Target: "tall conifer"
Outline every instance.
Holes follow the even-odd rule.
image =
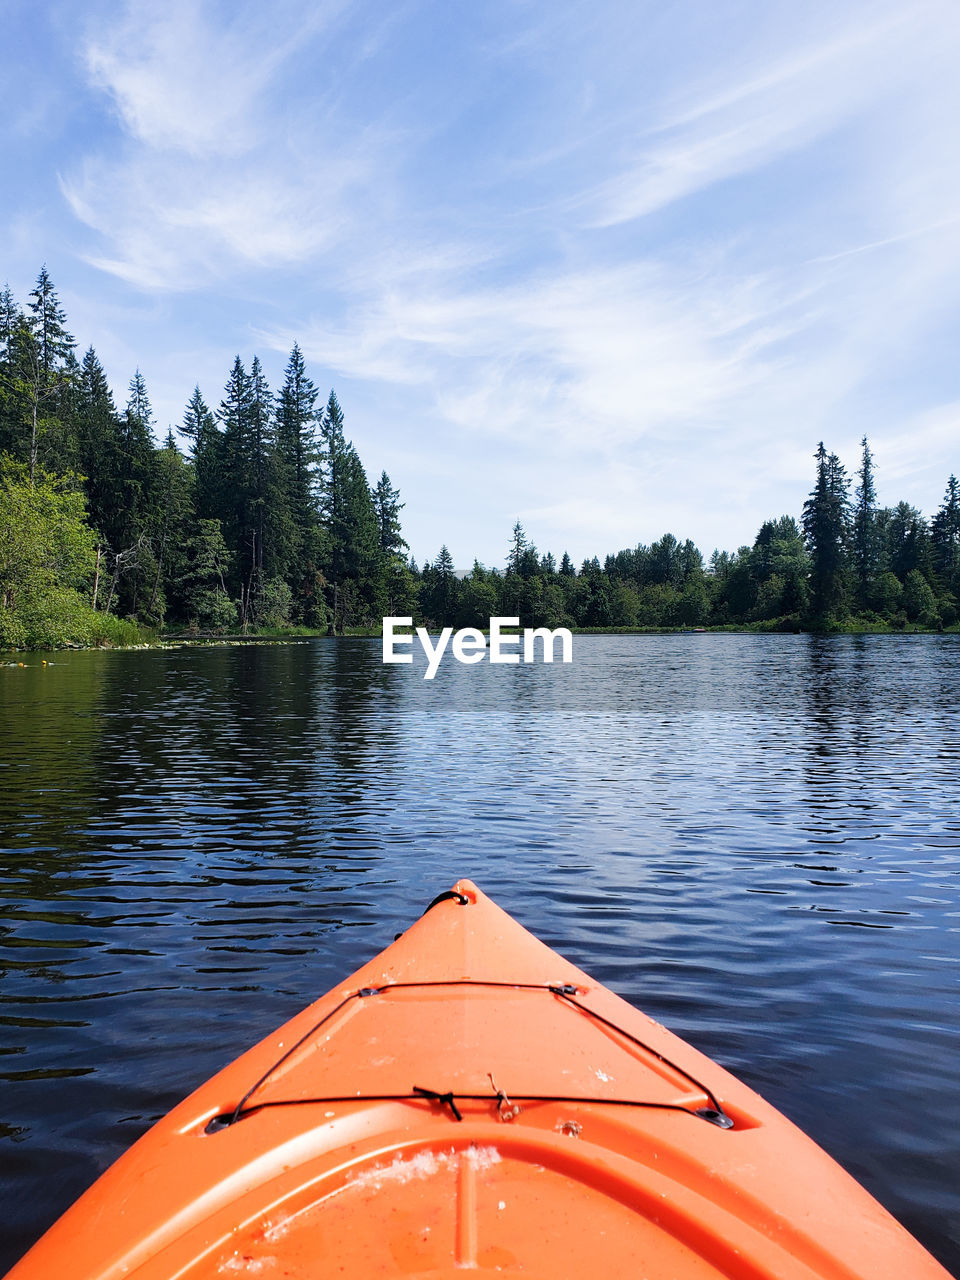
[[[817,464],[816,484],[803,509],[803,530],[811,556],[810,599],[814,626],[828,626],[836,620],[844,605],[848,526],[848,483],[844,470],[836,454],[828,454],[821,441],[816,454]]]
[[[873,458],[866,435],[861,440],[861,464],[857,473],[858,485],[856,490],[851,532],[851,554],[854,582],[854,595],[857,608],[863,610],[873,607],[876,582],[882,572],[881,553],[882,547],[877,521]]]
[[[950,474],[943,502],[932,522],[931,533],[934,567],[941,588],[955,596],[960,596],[960,486],[955,476]]]
[[[213,415],[196,385],[186,406],[180,430],[190,441],[191,454],[195,473],[195,499],[198,518],[202,520],[218,519],[222,513],[222,499],[224,451],[222,435],[218,428]]]

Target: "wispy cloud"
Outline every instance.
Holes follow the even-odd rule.
[[[754,66],[743,67],[729,85],[711,91],[639,133],[630,164],[586,196],[591,226],[606,227],[643,217],[675,201],[723,181],[756,170],[834,130],[866,104],[902,81],[904,73],[901,40],[909,15],[902,8],[885,14],[860,11],[840,33],[822,33],[800,52],[792,52],[769,63],[769,50],[764,50]]]
[[[956,396],[943,370],[929,381],[931,334],[945,346],[949,310],[960,300],[960,164],[953,163],[960,16],[940,0],[773,7],[673,5],[649,25],[615,5],[560,4],[546,16],[506,0],[451,20],[444,4],[423,0],[376,15],[363,5],[283,0],[282,9],[179,1],[163,11],[138,1],[119,24],[97,23],[83,50],[84,75],[115,124],[62,170],[62,188],[74,217],[87,229],[86,260],[150,296],[187,294],[200,309],[227,294],[238,302],[226,349],[259,342],[283,354],[299,339],[323,382],[347,380],[361,408],[350,427],[418,474],[406,510],[437,511],[438,489],[455,493],[464,466],[487,479],[485,495],[454,502],[443,518],[488,527],[491,490],[507,509],[541,520],[634,540],[661,532],[638,518],[711,540],[737,542],[757,519],[797,507],[818,437],[845,451],[867,430],[893,469],[900,419],[919,420]],[[936,466],[945,466],[947,430],[926,428]],[[724,510],[706,510],[703,494],[722,493]]]
[[[146,3],[129,4],[125,21],[90,39],[85,58],[91,83],[113,100],[124,131],[117,147],[91,156],[61,177],[61,189],[76,217],[100,234],[107,250],[88,252],[91,263],[147,290],[198,288],[242,265],[249,268],[281,267],[307,260],[332,243],[348,215],[348,195],[387,163],[380,152],[382,142],[370,129],[344,129],[342,120],[324,119],[322,100],[296,120],[291,118],[282,79],[285,68],[308,44],[321,54],[324,34],[333,27],[344,4],[310,5],[289,0],[268,12],[258,5],[234,6],[229,22],[216,21],[213,7],[182,1],[161,11]]]
[[[301,325],[298,336],[309,357],[348,378],[369,377],[431,387],[440,413],[461,429],[504,435],[523,429],[530,437],[548,433],[554,440],[582,441],[586,429],[593,447],[613,447],[623,441],[675,431],[680,423],[706,427],[724,419],[731,405],[755,383],[769,351],[804,321],[755,281],[706,283],[693,273],[684,278],[648,262],[625,269],[596,269],[550,274],[518,284],[484,288],[435,277],[414,295],[395,290],[371,295],[332,330],[326,323]],[[263,335],[277,349],[288,346],[295,335],[287,330]]]
[[[271,120],[260,112],[261,101],[285,62],[303,43],[328,28],[344,5],[333,0],[309,5],[282,0],[269,7],[237,3],[225,11],[195,0],[174,0],[161,8],[143,0],[128,0],[125,20],[100,28],[85,47],[85,61],[92,82],[111,96],[127,133],[147,147],[205,157],[238,156],[249,152],[268,137]]]

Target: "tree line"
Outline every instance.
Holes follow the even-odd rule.
[[[119,408],[93,346],[80,358],[46,267],[22,309],[7,286],[0,298],[0,456],[4,458],[0,496],[0,644],[52,642],[80,623],[111,638],[111,617],[139,625],[225,630],[296,626],[340,632],[416,602],[416,583],[407,563],[399,516],[403,504],[385,471],[371,487],[353,443],[345,435],[343,413],[333,390],[323,405],[297,344],[291,351],[280,390],[271,389],[256,355],[247,369],[238,355],[229,371],[219,403],[211,407],[196,386],[178,429],[189,445],[182,451],[171,429],[158,444],[147,386],[139,370],[133,372],[125,405]],[[32,503],[36,518],[21,518]]]
[[[418,624],[483,626],[491,616],[518,616],[522,625],[591,628],[738,626],[788,630],[857,627],[955,627],[960,595],[960,489],[951,474],[942,505],[930,521],[905,501],[886,508],[877,504],[873,457],[866,437],[853,481],[836,455],[818,448],[814,484],[799,520],[787,515],[764,522],[751,545],[705,558],[692,542],[672,535],[579,564],[536,551],[519,520],[513,530],[504,568],[457,572],[447,547],[419,569],[402,535],[400,494],[384,471],[372,487],[346,429],[335,391],[323,403],[297,344],[290,353],[279,390],[271,389],[256,355],[247,368],[237,355],[216,405],[194,387],[177,432],[188,442],[182,450],[172,430],[158,443],[148,391],[139,369],[131,377],[125,406],[119,408],[94,348],[79,358],[52,280],[44,267],[23,308],[6,287],[0,302],[0,646],[129,640],[142,626],[215,632],[300,627],[340,634],[353,628],[378,627],[383,615],[412,615]]]

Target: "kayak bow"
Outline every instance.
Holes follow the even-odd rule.
[[[121,1280],[203,1280],[230,1275],[452,1278],[463,1271],[550,1280],[608,1274],[663,1280],[877,1280],[943,1280],[947,1273],[874,1199],[796,1127],[725,1070],[559,957],[464,879],[384,952],[201,1087],[123,1155],[13,1269],[7,1280]]]

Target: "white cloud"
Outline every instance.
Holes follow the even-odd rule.
[[[878,469],[885,479],[913,482],[932,476],[942,491],[946,487],[947,471],[943,470],[941,460],[945,457],[951,460],[951,470],[955,475],[960,469],[960,399],[912,416],[884,440],[877,457]]]
[[[201,157],[246,154],[262,141],[270,121],[262,117],[257,107],[287,58],[306,40],[331,23],[343,4],[274,3],[268,8],[247,4],[232,5],[225,24],[211,4],[192,0],[175,0],[160,7],[145,0],[135,0],[127,5],[126,19],[102,27],[86,46],[85,59],[92,82],[111,95],[127,132],[145,146]]]
[[[323,43],[340,21],[342,7],[234,5],[223,19],[211,5],[180,1],[162,12],[144,2],[90,39],[85,60],[91,82],[113,105],[123,133],[63,174],[62,187],[74,215],[99,237],[87,260],[144,291],[237,297],[238,324],[284,354],[298,339],[311,361],[352,384],[388,418],[350,421],[386,450],[409,445],[412,471],[430,456],[423,494],[407,502],[437,509],[437,489],[463,493],[453,514],[475,528],[489,526],[491,496],[557,533],[541,540],[561,547],[563,522],[582,531],[584,552],[656,536],[666,528],[730,546],[749,537],[759,518],[801,506],[818,437],[846,455],[866,429],[895,474],[900,415],[917,422],[937,467],[949,448],[950,415],[925,419],[937,397],[953,400],[953,389],[930,390],[915,373],[930,335],[953,331],[945,317],[960,298],[960,166],[952,161],[960,91],[954,67],[960,44],[957,11],[938,3],[804,7],[803,18],[764,6],[757,36],[718,61],[698,22],[704,10],[691,0],[682,45],[662,52],[672,68],[652,89],[634,76],[602,78],[608,28],[574,7],[516,36],[497,6],[477,65],[464,61],[461,85],[433,65],[409,76],[411,6],[371,22],[357,9],[330,82],[321,73]],[[584,80],[560,81],[570,67],[554,40],[584,42]],[[372,64],[351,97],[342,59]],[[282,330],[252,301],[274,295]],[[404,93],[403,130],[382,123]],[[307,49],[314,80],[291,75]],[[487,484],[469,497],[463,468]],[[723,494],[724,511],[704,509],[707,493]],[[377,79],[385,69],[395,78],[380,100]],[[483,94],[508,86],[514,97],[488,100]],[[553,95],[530,88],[551,74]],[[632,38],[622,13],[616,33]]]
[[[677,423],[716,424],[761,375],[766,352],[795,329],[783,297],[769,299],[769,288],[759,281],[702,280],[695,273],[671,271],[655,263],[640,263],[624,269],[598,269],[553,273],[513,286],[479,288],[434,278],[414,296],[394,291],[369,297],[334,331],[324,324],[302,328],[299,338],[308,356],[347,377],[377,377],[396,382],[428,384],[434,390],[441,414],[464,430],[506,434],[522,427],[533,436],[544,431],[572,442],[582,439],[587,422],[592,442],[605,447],[674,429]],[[290,345],[290,333],[265,335],[278,350]]]
[[[95,154],[61,177],[61,189],[75,216],[101,235],[105,248],[87,253],[91,263],[145,290],[196,289],[229,275],[239,264],[246,268],[283,267],[309,259],[333,243],[348,216],[347,204],[354,187],[363,185],[382,161],[381,140],[369,129],[344,129],[342,122],[301,116],[291,128],[283,85],[284,64],[333,24],[343,4],[311,5],[289,1],[268,11],[257,5],[238,6],[225,26],[213,20],[211,6],[182,1],[162,10],[145,3],[130,4],[125,21],[90,39],[85,59],[92,85],[112,97],[125,132],[116,149]]]
[[[865,106],[904,81],[903,39],[910,16],[901,8],[895,11],[860,10],[841,32],[822,31],[801,51],[778,56],[766,47],[753,65],[737,69],[739,74],[725,87],[712,90],[643,130],[637,140],[633,159],[622,171],[604,182],[587,197],[591,226],[606,227],[645,216],[681,198],[725,180],[754,171],[832,131]],[[695,99],[695,91],[687,89],[686,97]]]

